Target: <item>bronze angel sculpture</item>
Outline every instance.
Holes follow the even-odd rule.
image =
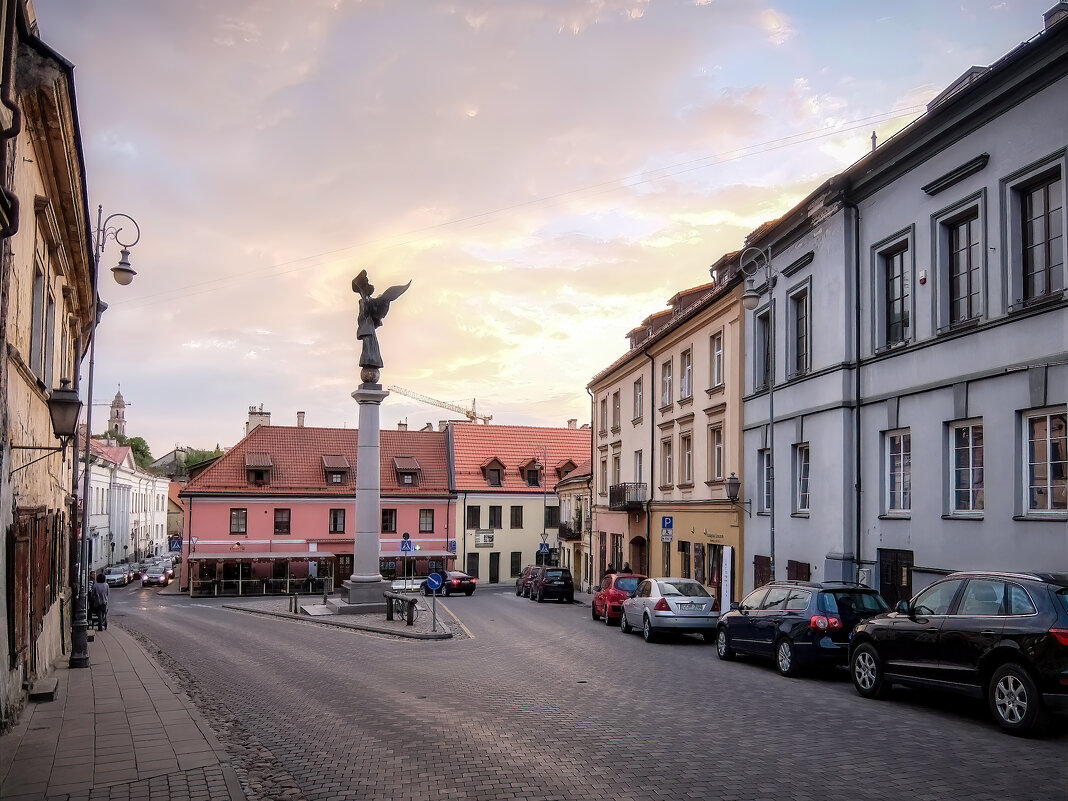
[[[368,279],[366,270],[362,270],[352,281],[352,290],[360,296],[359,304],[357,336],[362,342],[362,351],[359,363],[362,368],[368,368],[374,371],[374,378],[363,377],[365,381],[377,381],[377,371],[384,366],[376,332],[377,327],[381,327],[389,309],[390,303],[402,295],[411,286],[411,281],[402,286],[392,286],[377,297],[372,297],[375,289]]]

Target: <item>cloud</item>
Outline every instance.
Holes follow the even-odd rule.
[[[760,16],[760,22],[769,41],[776,45],[785,44],[796,32],[788,18],[773,9],[765,9]]]

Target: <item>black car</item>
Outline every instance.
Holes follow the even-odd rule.
[[[532,564],[525,566],[516,581],[515,592],[516,596],[530,597],[530,585],[535,573],[541,566]]]
[[[737,652],[772,658],[781,675],[792,676],[807,666],[821,664],[844,664],[848,662],[850,633],[856,624],[874,615],[889,611],[889,606],[877,591],[859,584],[836,582],[783,581],[771,583],[751,592],[739,603],[732,603],[730,611],[721,616],[716,636],[717,652],[721,659],[730,660]]]
[[[1049,710],[1068,711],[1068,573],[957,572],[929,586],[908,602],[900,601],[896,611],[874,617],[856,627],[851,644],[851,673],[857,693],[870,698],[884,697],[893,684],[928,687],[986,699],[995,721],[1010,733],[1024,733],[1041,724]]]
[[[528,597],[540,603],[547,599],[556,599],[570,603],[574,603],[574,587],[572,575],[568,568],[555,567],[542,565],[537,567],[532,576],[528,593]]]
[[[462,593],[468,596],[472,595],[476,586],[476,579],[468,574],[458,571],[435,571],[442,579],[442,584],[437,593],[447,596],[454,594]],[[420,583],[420,589],[424,595],[429,596],[433,593],[425,579]]]

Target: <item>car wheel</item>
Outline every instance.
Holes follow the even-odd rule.
[[[517,582],[515,589],[515,593],[516,597],[521,596],[522,589],[521,591],[521,586]]]
[[[591,601],[591,616],[594,621],[598,620],[599,616],[596,610],[595,602]]]
[[[860,695],[869,698],[885,698],[889,691],[890,685],[885,679],[881,657],[873,645],[865,642],[855,650],[851,659],[850,670],[855,688]]]
[[[428,585],[423,585],[422,589],[422,593],[425,597],[431,595],[431,592]]]
[[[650,619],[646,615],[643,619],[643,626],[642,635],[646,643],[653,643],[656,639],[656,634],[652,626]]]
[[[717,648],[717,654],[720,659],[726,661],[734,660],[735,653],[731,647],[728,634],[725,627],[721,627],[718,631],[716,640]]]
[[[544,594],[542,590],[539,590],[537,595],[537,599],[536,599],[538,603],[543,603],[544,601]]]
[[[1036,686],[1028,671],[1021,665],[1010,662],[1000,667],[991,678],[987,694],[991,712],[996,722],[1006,731],[1013,734],[1023,734],[1035,728],[1044,718],[1041,699]]]
[[[776,666],[781,675],[788,677],[796,676],[798,671],[796,661],[796,657],[791,640],[786,637],[782,637],[776,645]]]
[[[627,620],[625,610],[621,608],[620,621],[620,627],[621,631],[625,634],[629,634],[632,630],[631,626]]]
[[[447,586],[443,588],[442,593],[444,597],[449,597],[451,593]]]
[[[472,595],[473,591],[474,590],[466,590],[465,593],[465,595],[469,597]]]
[[[604,620],[606,626],[612,626],[612,621],[608,613],[608,609],[607,604],[605,608]]]

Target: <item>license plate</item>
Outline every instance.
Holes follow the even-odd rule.
[[[704,607],[700,604],[689,602],[684,603],[680,603],[677,607],[681,610],[689,611],[698,610]]]

